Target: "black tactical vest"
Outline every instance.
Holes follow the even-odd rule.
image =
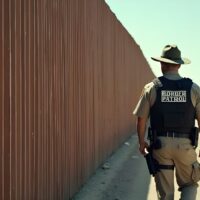
[[[151,128],[159,132],[166,131],[171,131],[185,133],[189,133],[194,126],[195,120],[195,109],[192,103],[191,98],[191,88],[193,83],[191,79],[185,78],[178,80],[170,80],[162,76],[156,80],[161,82],[161,87],[156,87],[157,93],[156,101],[150,110],[150,118]]]

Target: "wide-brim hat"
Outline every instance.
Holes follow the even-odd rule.
[[[155,61],[167,63],[174,64],[189,64],[192,62],[187,58],[185,58],[181,57],[181,52],[176,45],[166,45],[163,50],[162,53],[163,54],[159,57],[150,57]]]

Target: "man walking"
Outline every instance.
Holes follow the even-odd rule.
[[[151,146],[153,149],[153,157],[156,161],[157,171],[155,178],[156,187],[158,195],[158,199],[165,200],[174,200],[174,170],[175,168],[177,183],[181,192],[181,200],[195,200],[196,198],[198,184],[197,183],[200,179],[200,166],[197,160],[197,156],[195,151],[198,133],[197,128],[195,128],[195,118],[200,126],[200,89],[198,85],[192,82],[192,80],[188,78],[183,78],[179,75],[178,70],[182,64],[190,64],[190,59],[182,58],[180,51],[176,45],[165,45],[161,57],[152,57],[153,60],[160,62],[163,76],[155,79],[144,87],[143,91],[134,112],[137,117],[137,129],[139,141],[139,150],[144,156],[149,145],[145,140],[145,132],[148,119],[150,116],[150,133],[153,138],[153,142]]]

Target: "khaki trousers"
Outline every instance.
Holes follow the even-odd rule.
[[[195,200],[198,186],[197,182],[199,181],[200,177],[200,172],[199,165],[197,161],[197,156],[195,151],[191,144],[190,139],[184,138],[163,137],[159,137],[162,144],[162,148],[157,150],[153,150],[153,157],[157,160],[160,165],[175,165],[175,172],[177,183],[181,192],[181,200]],[[160,171],[155,175],[155,179],[156,187],[158,195],[158,199],[163,200],[174,200],[174,170],[170,169],[160,169]],[[194,170],[193,166],[197,166],[197,169]]]

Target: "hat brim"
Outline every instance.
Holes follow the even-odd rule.
[[[154,60],[154,61],[167,63],[174,64],[189,64],[192,62],[188,59],[186,58],[184,58],[177,60],[173,60],[161,57],[152,57],[150,58]]]

